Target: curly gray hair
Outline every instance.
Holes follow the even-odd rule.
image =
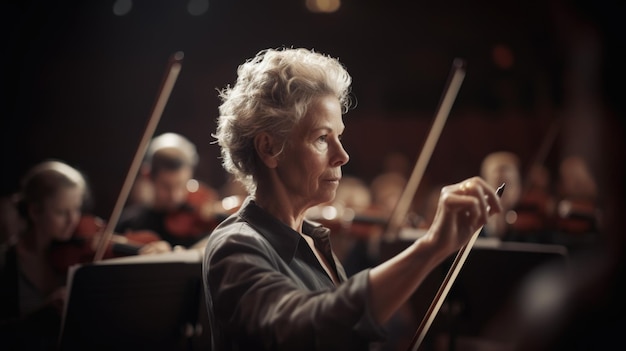
[[[248,192],[252,194],[256,190],[257,156],[254,146],[254,138],[261,132],[268,132],[284,144],[290,132],[306,113],[311,102],[316,98],[328,95],[337,97],[345,114],[352,106],[352,100],[350,95],[351,77],[340,62],[334,58],[303,48],[262,49],[257,55],[238,67],[238,77],[234,87],[228,86],[219,92],[222,103],[219,108],[216,133],[213,134],[221,148],[222,162],[225,169],[245,185]]]

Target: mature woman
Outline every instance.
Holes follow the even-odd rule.
[[[370,342],[384,339],[383,325],[410,296],[430,271],[469,240],[472,233],[485,223],[489,215],[502,209],[493,188],[479,178],[473,178],[443,189],[434,223],[426,235],[395,257],[377,267],[358,273],[347,279],[343,268],[332,252],[328,230],[305,220],[305,212],[313,206],[332,200],[341,177],[341,167],[350,160],[341,143],[344,127],[342,116],[350,106],[349,91],[352,78],[336,59],[304,49],[263,50],[239,67],[236,85],[223,89],[216,137],[221,147],[224,167],[246,185],[250,195],[239,211],[223,222],[208,238],[203,268],[205,289],[215,350],[332,350],[367,349]]]

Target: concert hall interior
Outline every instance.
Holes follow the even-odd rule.
[[[481,175],[494,189],[506,182],[501,200],[505,211],[488,219],[422,345],[421,350],[504,350],[605,349],[616,342],[626,324],[624,296],[624,184],[625,146],[623,82],[626,75],[625,4],[607,0],[453,1],[389,0],[199,0],[13,1],[3,1],[2,98],[0,128],[2,147],[0,238],[0,307],[24,305],[18,289],[8,289],[11,250],[36,223],[25,190],[38,164],[55,159],[79,171],[86,182],[81,219],[97,220],[88,240],[89,259],[68,260],[64,251],[59,287],[41,279],[48,292],[68,288],[56,316],[19,325],[24,313],[0,312],[0,336],[21,333],[16,345],[54,319],[51,339],[41,340],[37,349],[50,349],[50,343],[64,350],[95,349],[210,350],[205,301],[202,291],[202,242],[214,227],[237,210],[247,193],[222,168],[220,150],[214,138],[221,89],[235,82],[238,65],[265,48],[303,47],[337,58],[351,74],[353,107],[344,116],[343,144],[349,156],[335,200],[310,209],[309,218],[330,228],[333,248],[349,276],[386,260],[426,233],[433,218],[442,186]],[[406,350],[455,257],[451,257],[431,273],[408,301],[385,326],[388,340],[372,346],[372,350]],[[399,234],[387,241],[384,230],[420,159],[456,60],[463,60],[466,73],[404,217]],[[153,213],[176,206],[159,225],[169,232],[147,242],[133,241],[129,230],[153,229],[122,221],[132,214],[132,206],[149,204]],[[167,132],[182,136],[196,148],[186,160],[161,160],[147,142]],[[159,201],[158,180],[181,168],[188,170],[184,204]],[[167,97],[162,96],[176,52],[180,70]],[[116,238],[139,247],[129,248],[103,247]],[[160,103],[165,103],[151,134],[147,127]]]

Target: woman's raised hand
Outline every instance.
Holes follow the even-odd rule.
[[[437,211],[429,231],[430,239],[447,255],[455,251],[468,242],[472,235],[486,223],[489,216],[502,211],[502,207],[496,190],[479,177],[472,177],[461,182],[443,187],[439,199]]]

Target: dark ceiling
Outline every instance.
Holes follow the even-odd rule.
[[[17,1],[4,1],[3,9],[2,108],[2,145],[5,164],[2,185],[3,193],[14,191],[20,175],[33,164],[47,158],[60,158],[86,169],[93,180],[114,189],[120,184],[137,145],[158,90],[169,56],[178,50],[185,53],[182,71],[157,130],[183,132],[198,144],[209,145],[218,105],[216,90],[234,81],[237,65],[266,47],[303,46],[338,57],[353,75],[359,113],[388,119],[430,115],[438,100],[453,59],[460,56],[468,61],[468,74],[456,106],[489,110],[511,107],[529,110],[545,99],[556,105],[561,103],[565,81],[563,74],[568,51],[580,28],[591,27],[602,41],[603,63],[600,90],[609,102],[618,101],[616,91],[609,89],[624,71],[617,55],[624,42],[619,33],[626,32],[618,19],[624,12],[624,5],[611,5],[607,2],[573,1],[404,1],[344,0],[337,13],[323,14],[307,12],[304,0],[210,0],[207,12],[199,16],[189,15],[186,1],[132,0],[133,7],[127,15],[117,17],[112,10],[115,1]],[[496,47],[513,56],[511,67],[499,67],[493,56]],[[222,176],[212,174],[208,178],[218,182]],[[102,193],[107,206],[113,200]]]

